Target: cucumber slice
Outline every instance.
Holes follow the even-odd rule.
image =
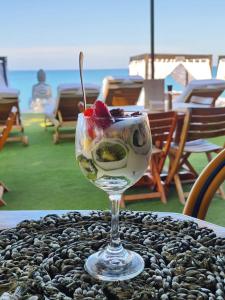
[[[94,164],[92,160],[91,159],[87,159],[84,155],[81,155],[77,157],[81,169],[87,178],[91,180],[96,180],[97,176],[97,169]]]
[[[125,167],[127,162],[128,152],[129,151],[125,144],[123,144],[120,140],[116,139],[112,139],[108,138],[110,139],[105,139],[98,144],[95,148],[92,153],[93,160],[95,164],[99,167],[104,170],[114,170],[119,169]]]

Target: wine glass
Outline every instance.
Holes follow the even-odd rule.
[[[136,276],[144,270],[144,262],[141,256],[135,252],[124,249],[120,241],[119,228],[119,206],[122,193],[140,179],[148,167],[151,150],[151,137],[147,114],[138,114],[134,116],[107,118],[90,117],[79,114],[76,132],[76,156],[80,167],[85,176],[94,184],[106,192],[109,196],[111,203],[111,235],[109,245],[103,250],[101,250],[89,256],[85,264],[85,268],[88,273],[94,277],[102,280],[109,281],[127,280]]]

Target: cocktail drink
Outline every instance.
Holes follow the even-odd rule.
[[[109,245],[104,249],[90,256],[85,263],[85,268],[90,274],[96,278],[109,281],[126,280],[139,274],[144,269],[144,261],[138,254],[132,251],[124,249],[121,243],[119,235],[119,203],[123,192],[129,187],[139,180],[147,168],[149,163],[151,148],[151,138],[147,115],[138,113],[131,115],[124,114],[123,110],[113,110],[109,111],[105,104],[98,100],[92,108],[88,109],[82,114],[79,115],[76,133],[76,156],[81,169],[86,177],[95,185],[108,193],[111,204],[112,215],[111,226],[111,239]]]

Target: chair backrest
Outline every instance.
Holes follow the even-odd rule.
[[[173,134],[175,130],[177,123],[177,113],[173,111],[172,111],[167,112],[153,113],[148,114],[153,145],[162,150],[159,161],[158,162],[158,166],[159,172],[161,172],[163,167],[170,148],[170,145],[173,138]]]
[[[57,107],[56,111],[57,111],[56,117],[59,118],[59,114],[62,120],[59,121],[76,121],[80,112],[80,110],[79,103],[84,100],[83,99],[82,91],[80,85],[70,85],[66,84],[68,85],[62,85],[58,87],[58,100]],[[96,100],[99,94],[99,89],[97,86],[91,85],[86,85],[85,88],[87,104],[93,104],[95,100]]]
[[[202,88],[198,89],[199,88],[193,89],[193,90],[189,96],[190,97],[187,97],[185,102],[187,103],[191,102],[199,104],[208,104],[212,107],[215,106],[215,103],[217,99],[223,92],[225,88],[225,87],[221,87],[216,89],[214,88],[201,89]],[[203,100],[206,99],[205,101]]]
[[[1,151],[8,137],[9,133],[11,130],[15,122],[17,114],[17,108],[14,106],[13,106],[4,126],[1,134],[0,135],[0,149]]]
[[[166,180],[166,182],[168,185],[171,181],[175,173],[179,167],[179,163],[182,156],[186,141],[189,141],[201,139],[206,139],[215,137],[224,136],[225,134],[225,107],[211,108],[188,108],[184,118],[183,126],[181,132],[179,132],[179,142],[175,160]]]
[[[20,115],[19,104],[18,99],[13,98],[11,99],[8,98],[7,100],[1,100],[0,103],[0,126],[4,125],[6,122],[11,111],[13,107],[16,107],[17,109],[17,116],[14,121],[13,125],[20,125],[21,123]]]
[[[184,122],[184,126],[183,131],[186,136],[186,141],[199,139],[203,138],[207,139],[208,138],[217,137],[225,135],[225,107],[221,107],[217,108],[195,108],[189,109],[186,115]]]
[[[103,95],[105,102],[108,106],[117,106],[136,105],[142,88],[143,86],[143,79],[135,76],[134,77],[122,78],[105,78],[103,82]]]
[[[78,104],[82,101],[82,97],[77,97],[72,95],[66,94],[62,94],[60,97],[58,104],[58,113],[59,111],[63,121],[76,121],[80,112],[79,106]],[[87,104],[93,104],[97,98],[97,95],[89,96],[86,95],[87,100]]]
[[[209,205],[215,193],[219,187],[225,180],[225,149],[223,149],[205,168],[201,173],[191,190],[183,211],[183,214],[187,215],[201,219],[205,218]]]
[[[214,79],[210,79],[208,80],[192,80],[187,86],[184,90],[181,95],[174,99],[174,100],[177,104],[177,102],[189,103],[191,102],[197,104],[211,106],[211,107],[215,106],[215,103],[217,99],[225,89],[225,81],[223,80]]]

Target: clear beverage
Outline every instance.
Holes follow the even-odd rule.
[[[80,167],[87,179],[107,193],[111,202],[112,211],[111,232],[111,240],[106,249],[98,252],[90,256],[85,263],[85,268],[90,274],[96,278],[109,281],[126,280],[139,274],[144,269],[144,261],[137,253],[124,249],[120,241],[119,234],[119,203],[122,193],[140,179],[148,167],[151,150],[151,138],[148,118],[145,114],[134,116],[119,117],[111,119],[97,118],[93,123],[93,119],[80,113],[76,130],[76,156]]]

